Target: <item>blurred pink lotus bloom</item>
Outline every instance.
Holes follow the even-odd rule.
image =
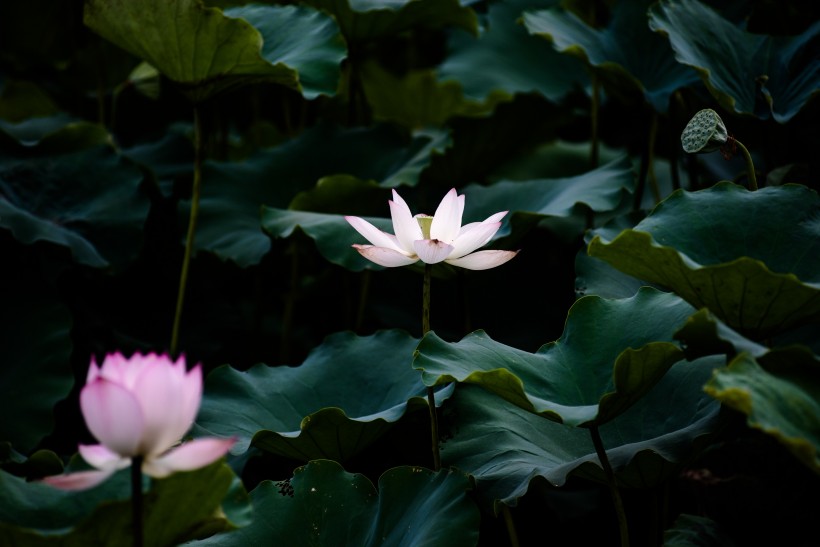
[[[183,436],[190,428],[197,414],[202,396],[202,372],[199,364],[187,372],[184,356],[173,362],[167,355],[135,354],[128,360],[120,353],[106,355],[101,368],[92,357],[85,385],[80,394],[81,409],[89,430],[101,444],[93,445],[79,445],[79,452],[86,462],[97,469],[43,478],[44,482],[65,490],[78,490],[90,488],[102,482],[118,470],[129,466],[133,457],[142,457],[142,472],[154,478],[163,478],[177,471],[194,470],[214,462],[225,454],[235,442],[235,439],[202,438],[179,444]]]
[[[411,264],[421,260],[427,264],[442,262],[467,269],[482,270],[499,266],[516,256],[517,251],[489,250],[473,252],[490,241],[501,226],[501,220],[508,211],[496,213],[483,221],[461,225],[465,198],[453,188],[443,198],[433,216],[423,215],[413,216],[404,200],[393,189],[393,200],[388,200],[395,234],[383,232],[364,219],[354,216],[344,217],[371,245],[353,244],[359,253],[369,260],[385,267],[397,267]]]

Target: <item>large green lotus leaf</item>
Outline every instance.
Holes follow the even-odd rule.
[[[411,365],[417,340],[404,331],[389,330],[362,337],[349,332],[336,333],[328,337],[297,367],[257,365],[246,372],[240,372],[228,366],[219,367],[207,376],[204,397],[197,422],[199,430],[220,436],[239,436],[232,452],[243,453],[251,444],[268,451],[299,460],[327,458],[343,461],[359,452],[388,429],[408,411],[426,406],[426,388]],[[437,392],[438,405],[452,393],[452,385]]]
[[[582,63],[559,53],[542,40],[529,35],[519,21],[522,11],[539,6],[543,7],[545,3],[532,0],[508,0],[488,4],[486,26],[478,37],[462,32],[452,32],[448,42],[448,55],[438,69],[439,81],[447,83],[455,81],[461,85],[465,98],[491,107],[500,100],[507,100],[517,93],[538,93],[556,103],[577,87],[587,85],[589,78]]]
[[[425,132],[411,138],[385,125],[368,128],[343,129],[321,124],[306,131],[297,138],[282,145],[260,152],[243,162],[206,162],[203,168],[203,179],[198,226],[195,243],[196,250],[211,251],[223,260],[230,260],[243,267],[257,264],[270,248],[270,240],[260,226],[260,207],[264,206],[286,208],[298,193],[311,189],[324,176],[344,173],[364,180],[375,180],[385,187],[416,183],[420,174],[429,164],[432,155],[449,141],[446,132]]]
[[[400,76],[395,75],[375,62],[367,62],[360,70],[362,85],[374,118],[379,121],[395,122],[412,129],[443,126],[453,116],[479,116],[487,113],[488,107],[464,99],[460,85],[455,81],[438,82],[434,70],[414,70]]]
[[[64,113],[59,113],[51,116],[33,117],[14,123],[0,120],[0,145],[16,155],[30,154],[34,151],[38,154],[62,154],[77,151],[97,145],[105,145],[110,143],[110,137],[108,133],[102,126],[85,121],[76,119]],[[2,140],[6,141],[13,146],[6,145]]]
[[[274,237],[285,238],[290,237],[297,228],[315,241],[319,252],[329,261],[353,271],[361,271],[365,269],[384,269],[364,258],[352,248],[352,244],[364,242],[362,238],[341,215],[277,209],[264,207],[262,211],[262,224],[265,230]],[[372,224],[385,231],[392,233],[393,228],[391,219],[364,217]]]
[[[723,403],[747,415],[747,424],[776,438],[802,462],[815,472],[820,474],[820,378],[820,359],[806,348],[794,346],[788,348],[776,349],[756,359],[745,353],[738,354],[726,368],[717,370],[705,388],[708,393]]]
[[[676,339],[680,340],[688,359],[705,355],[720,354],[731,356],[743,352],[755,357],[761,356],[768,351],[766,347],[746,338],[729,327],[712,314],[708,309],[701,309],[690,317],[675,335]]]
[[[39,482],[29,482],[0,471],[0,543],[7,545],[82,547],[90,545],[132,546],[129,470],[123,470],[107,481],[93,489],[77,492],[65,492]],[[144,529],[146,545],[173,546],[201,536],[232,529],[248,522],[249,500],[238,478],[225,463],[216,463],[200,470],[175,474],[166,479],[154,481],[151,488],[145,495],[145,516]]]
[[[574,14],[559,8],[525,12],[523,18],[524,24],[531,33],[549,38],[557,50],[579,56],[600,71],[607,73],[616,83],[627,82],[641,90],[645,98],[657,112],[665,113],[669,105],[669,97],[678,89],[690,85],[698,80],[697,74],[690,68],[677,62],[667,40],[650,30],[648,26],[647,9],[651,2],[643,1],[619,2],[612,8],[611,20],[606,28],[598,29],[591,27]]]
[[[730,327],[755,339],[765,337],[794,325],[820,319],[820,226],[817,213],[820,202],[817,193],[803,186],[794,185],[766,188],[752,192],[731,183],[720,183],[709,189],[697,192],[676,191],[631,230],[626,230],[610,241],[600,234],[593,238],[588,247],[589,255],[605,260],[627,274],[671,289],[697,308],[707,307]]]
[[[631,201],[629,197],[635,189],[635,177],[630,163],[626,156],[620,157],[598,168],[580,175],[561,178],[546,178],[522,181],[502,180],[487,186],[469,185],[462,191],[468,198],[466,212],[472,217],[464,220],[482,220],[497,212],[506,210],[511,212],[509,224],[505,224],[497,234],[500,238],[514,232],[522,234],[529,228],[539,223],[560,223],[564,226],[569,225],[574,237],[583,233],[589,214],[610,212]]]
[[[459,0],[303,0],[303,2],[331,14],[338,23],[348,43],[358,43],[372,41],[380,38],[396,36],[401,33],[421,26],[436,28],[444,26],[457,26],[475,33],[476,29],[476,16],[472,10],[460,4]]]
[[[148,62],[181,87],[193,101],[200,101],[218,92],[247,82],[264,81],[279,83],[301,91],[310,98],[320,93],[334,93],[339,75],[338,63],[345,57],[344,44],[334,23],[326,16],[302,7],[248,6],[233,9],[235,18],[223,13],[218,9],[204,6],[201,0],[181,0],[171,3],[159,0],[90,0],[85,3],[84,20],[86,25],[106,39]]]
[[[226,16],[246,20],[260,32],[264,41],[261,52],[263,58],[273,64],[282,64],[297,71],[302,93],[308,99],[314,98],[320,94],[331,95],[335,94],[341,75],[341,64],[347,55],[346,44],[335,21],[323,13],[301,6],[265,6],[253,4],[225,10]]]
[[[0,345],[3,349],[3,362],[0,366],[0,413],[7,417],[0,424],[0,440],[9,441],[18,450],[27,454],[51,430],[54,422],[53,405],[67,396],[74,382],[74,377],[70,365],[72,347],[71,334],[72,320],[69,310],[57,300],[46,296],[41,288],[18,282],[12,285],[6,278],[1,294],[4,310],[0,324]]]
[[[650,8],[650,27],[654,30],[666,34],[679,62],[696,69],[712,93],[726,109],[766,119],[770,117],[783,124],[793,117],[820,88],[820,59],[817,55],[816,43],[820,30],[820,22],[815,22],[799,36],[769,36],[750,33],[728,21],[707,5],[696,0],[663,0]]]
[[[44,241],[56,244],[69,250],[74,260],[82,264],[98,268],[120,268],[136,256],[142,241],[142,228],[148,213],[149,201],[140,188],[144,176],[137,167],[108,147],[101,146],[59,156],[15,158],[0,159],[0,227],[10,230],[17,241],[27,244]]]
[[[365,476],[346,472],[337,462],[326,460],[317,460],[297,469],[291,479],[279,482],[264,481],[251,492],[256,517],[251,524],[233,532],[218,535],[193,544],[211,546],[288,545],[380,547],[428,545],[473,546],[477,544],[480,514],[474,503],[466,494],[472,487],[467,476],[455,470],[432,471],[418,467],[399,467],[388,470],[380,477],[378,491]]]
[[[458,420],[453,437],[442,445],[443,463],[462,470],[475,477],[480,498],[486,503],[500,502],[515,506],[518,499],[526,494],[533,479],[540,476],[554,486],[562,486],[571,474],[601,482],[605,480],[588,430],[554,422],[526,411],[477,386],[459,385],[449,406]],[[681,463],[692,457],[698,446],[697,440],[717,430],[720,405],[703,392],[702,386],[708,379],[713,369],[726,363],[723,358],[714,356],[691,362],[682,361],[672,366],[660,382],[632,407],[599,429],[603,443],[620,485],[624,487],[651,488],[663,483],[680,470]]]
[[[717,523],[706,517],[687,514],[681,514],[675,521],[672,527],[664,532],[663,547],[734,547],[735,543],[730,536],[723,532]]]
[[[672,364],[683,358],[683,353],[672,341],[672,335],[694,310],[677,296],[644,287],[634,297],[621,300],[608,300],[592,295],[577,300],[568,313],[564,332],[559,340],[542,346],[536,353],[529,353],[494,341],[481,331],[470,334],[457,343],[448,343],[431,332],[424,337],[418,347],[413,366],[421,370],[424,384],[433,385],[455,381],[478,384],[530,412],[572,426],[600,425],[613,419],[639,400],[666,372]]]

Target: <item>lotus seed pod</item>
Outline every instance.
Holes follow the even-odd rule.
[[[728,141],[728,133],[726,127],[719,115],[713,109],[703,109],[694,115],[681,134],[681,140],[684,151],[688,153],[705,153],[717,150]]]

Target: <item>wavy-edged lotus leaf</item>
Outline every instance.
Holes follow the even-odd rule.
[[[374,118],[379,121],[395,122],[412,129],[441,126],[454,116],[478,116],[486,114],[490,109],[486,106],[465,100],[462,94],[460,85],[453,81],[439,82],[433,70],[413,70],[400,76],[394,74],[382,67],[378,63],[370,61],[364,64],[360,70],[361,82]]]
[[[574,89],[588,84],[589,78],[582,63],[557,52],[548,44],[528,34],[519,21],[523,10],[539,6],[543,7],[544,3],[531,0],[508,0],[503,2],[493,2],[488,5],[485,26],[477,37],[464,32],[453,32],[448,38],[448,55],[438,69],[438,78],[442,83],[459,82],[466,100],[491,109],[498,101],[510,100],[513,95],[521,93],[539,93],[551,101],[558,102]]]
[[[159,0],[90,0],[85,3],[84,23],[101,36],[152,65],[181,88],[192,101],[198,102],[214,94],[247,82],[267,81],[281,84],[301,91],[308,97],[334,92],[339,72],[329,68],[338,63],[346,56],[344,43],[332,19],[311,9],[291,6],[246,6],[234,9],[236,19],[214,7],[206,7],[201,0],[182,0],[170,3]],[[294,48],[292,38],[295,32],[300,46]],[[261,28],[255,28],[252,23],[258,23]]]
[[[446,26],[454,26],[463,28],[471,32],[476,32],[476,16],[472,9],[464,6],[457,0],[304,0],[304,3],[311,5],[332,15],[337,22],[348,43],[361,43],[392,36],[421,26],[435,28]]]
[[[671,528],[664,531],[663,542],[663,547],[734,547],[735,543],[729,535],[722,531],[721,527],[714,521],[706,517],[688,514],[681,514],[676,519]]]
[[[589,244],[588,251],[591,256],[602,259],[629,275],[669,288],[697,308],[706,307],[730,327],[755,339],[769,336],[797,324],[820,319],[820,200],[815,191],[796,185],[767,188],[752,192],[732,183],[724,182],[699,192],[676,191],[631,230],[626,230],[610,241],[598,234]]]
[[[678,89],[698,81],[698,74],[690,68],[677,62],[667,40],[649,29],[647,15],[648,1],[618,2],[612,9],[612,15],[608,27],[601,29],[593,28],[572,13],[559,8],[525,12],[522,20],[530,33],[548,38],[559,51],[579,56],[604,75],[611,88],[619,88],[626,84],[641,91],[646,99],[657,112],[664,113],[668,110],[670,96]]]
[[[766,347],[746,338],[729,327],[712,314],[708,309],[700,309],[687,320],[680,330],[675,333],[675,338],[680,340],[687,358],[691,359],[705,355],[722,354],[733,356],[738,353],[744,352],[754,357],[758,357],[769,351]]]
[[[725,19],[712,8],[697,0],[662,0],[649,9],[649,25],[653,30],[666,34],[678,61],[697,70],[708,88],[727,110],[754,115],[763,119],[773,118],[780,123],[788,122],[817,93],[820,86],[820,61],[817,57],[814,43],[820,33],[820,22],[815,22],[798,36],[768,36],[751,33]]]
[[[323,177],[336,174],[347,174],[360,179],[377,181],[382,187],[393,187],[402,184],[415,184],[420,174],[429,164],[432,155],[446,145],[449,139],[446,132],[423,132],[412,138],[384,124],[370,128],[345,129],[322,124],[305,131],[295,139],[279,146],[262,151],[242,162],[206,162],[203,167],[203,180],[195,249],[212,252],[223,260],[230,260],[242,267],[257,264],[270,249],[270,241],[260,225],[260,206],[287,208],[292,199],[301,192],[309,190]],[[187,214],[190,203],[181,206]]]
[[[364,243],[362,236],[352,228],[348,222],[340,215],[278,209],[263,207],[262,214],[262,224],[265,230],[274,237],[286,238],[291,236],[297,228],[316,242],[317,249],[327,260],[353,271],[361,271],[367,269],[379,270],[384,268],[364,258],[352,248],[353,244]],[[375,226],[384,231],[392,233],[393,227],[391,219],[364,217]]]
[[[562,486],[572,474],[600,482],[605,481],[589,431],[548,420],[524,410],[477,386],[459,385],[448,407],[457,419],[453,437],[442,444],[443,464],[456,467],[474,476],[479,497],[485,504],[502,503],[513,506],[528,490],[531,482],[539,476],[554,486]],[[651,488],[663,483],[680,470],[680,465],[696,453],[699,442],[717,429],[720,405],[703,392],[702,386],[708,379],[713,369],[726,363],[723,358],[713,356],[690,362],[681,361],[672,366],[664,377],[636,404],[599,429],[610,462],[622,487]]]
[[[97,268],[121,268],[136,256],[142,243],[142,228],[148,213],[149,201],[140,188],[144,176],[138,167],[106,146],[98,146],[69,154],[50,156],[48,162],[38,157],[0,159],[0,227],[10,230],[15,238],[25,244],[46,241],[68,249],[77,263]]]
[[[747,423],[751,426],[773,436],[814,472],[820,474],[820,359],[805,347],[793,346],[773,350],[757,359],[744,352],[735,357],[726,368],[718,369],[705,387],[706,392],[728,406],[747,415]]]
[[[4,284],[1,294],[5,312],[0,320],[0,343],[3,348],[3,363],[0,367],[0,413],[8,417],[25,415],[25,419],[4,419],[0,425],[0,440],[10,441],[17,450],[27,454],[40,440],[51,431],[54,421],[53,406],[68,395],[74,382],[70,361],[73,346],[71,338],[72,318],[68,308],[56,299],[42,294],[42,289],[24,288],[18,283],[13,286]]]
[[[11,153],[18,155],[35,153],[40,154],[62,154],[77,151],[99,145],[110,144],[110,136],[106,130],[98,124],[76,119],[64,113],[58,113],[54,115],[30,118],[14,123],[0,119],[0,139],[5,140],[11,145]]]
[[[589,214],[608,213],[631,201],[628,197],[635,191],[635,178],[631,164],[625,156],[621,156],[613,161],[580,175],[561,178],[548,178],[520,181],[502,180],[487,186],[469,185],[462,192],[468,196],[468,212],[476,220],[482,220],[501,210],[511,211],[510,220],[498,231],[497,238],[515,233],[518,237],[537,224],[542,223],[571,232],[573,237],[583,233]]]
[[[0,471],[0,542],[4,545],[51,546],[57,544],[68,547],[77,547],[102,544],[113,547],[127,547],[133,544],[132,531],[129,470],[122,470],[100,485],[88,490],[76,492],[62,491],[41,482],[28,482]],[[218,462],[196,471],[177,473],[165,479],[153,481],[144,498],[144,531],[146,545],[177,545],[192,539],[235,528],[248,523],[250,510],[249,499],[239,479],[225,463]]]
[[[593,295],[578,299],[569,311],[564,332],[559,340],[543,346],[534,354],[493,341],[482,331],[476,331],[456,343],[447,343],[430,331],[418,346],[413,366],[420,370],[425,384],[436,385],[453,381],[478,384],[526,410],[555,421],[574,426],[594,426],[610,421],[633,405],[664,375],[671,365],[683,358],[683,353],[672,341],[672,335],[694,310],[677,296],[644,287],[633,297],[621,300],[608,300]]]
[[[379,479],[378,491],[364,475],[346,472],[336,461],[317,460],[295,470],[292,478],[281,482],[263,481],[250,493],[257,517],[252,523],[236,531],[218,535],[193,544],[206,546],[291,545],[352,546],[371,547],[389,545],[442,545],[464,547],[477,545],[480,514],[477,507],[467,494],[472,488],[467,476],[455,470],[434,471],[418,467],[399,467],[388,470]]]
[[[197,421],[198,429],[220,436],[239,436],[232,452],[243,453],[251,444],[267,451],[302,461],[323,458],[344,461],[365,448],[408,412],[426,406],[426,388],[411,365],[417,339],[400,330],[384,330],[369,336],[357,336],[349,331],[329,335],[298,367],[257,365],[246,372],[240,372],[228,366],[219,367],[207,376],[205,394]],[[452,392],[452,385],[437,390],[436,403],[441,404]]]
[[[249,4],[239,7],[224,10],[226,16],[246,20],[260,32],[263,42],[261,53],[263,58],[272,64],[289,66],[297,71],[299,84],[302,94],[310,100],[321,94],[332,95],[336,92],[341,76],[341,64],[347,56],[346,43],[335,21],[324,13],[302,6],[274,6]]]

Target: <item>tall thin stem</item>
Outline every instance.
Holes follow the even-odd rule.
[[[594,168],[598,167],[599,161],[599,122],[600,100],[600,82],[598,77],[594,70],[590,69],[592,88],[592,92],[590,108],[591,135],[590,160],[590,166]]]
[[[143,503],[142,480],[142,473],[141,468],[143,460],[143,456],[136,456],[132,458],[131,469],[131,477],[132,497],[131,501],[132,517],[133,543],[134,547],[143,547],[144,543],[143,518]]]
[[[734,142],[741,151],[743,155],[746,162],[747,172],[748,177],[749,181],[749,185],[751,190],[757,190],[758,186],[756,176],[754,165],[750,154],[747,148],[739,141],[735,138]]]
[[[648,164],[647,176],[655,203],[661,202],[661,194],[656,174],[654,168],[655,142],[657,138],[658,122],[658,118],[657,114],[653,109],[651,116],[647,147]]]
[[[431,445],[433,454],[434,470],[439,471],[441,467],[437,413],[435,403],[435,396],[433,387],[429,386],[427,389],[428,404],[431,424]],[[425,268],[423,285],[422,330],[422,337],[430,330],[430,294],[432,265],[425,263]]]
[[[506,527],[510,541],[511,547],[519,547],[519,542],[515,526],[510,509],[506,504],[501,504],[501,510],[505,521]]]
[[[176,356],[178,352],[179,333],[191,258],[197,222],[201,189],[203,145],[202,131],[199,108],[194,106],[194,165],[191,207],[183,261],[181,270],[174,321],[172,331],[170,350],[171,356]]]
[[[615,509],[619,526],[621,547],[629,547],[629,536],[626,515],[623,503],[616,483],[614,474],[607,455],[597,426],[591,426],[589,429],[596,452],[602,467],[608,484]]]

